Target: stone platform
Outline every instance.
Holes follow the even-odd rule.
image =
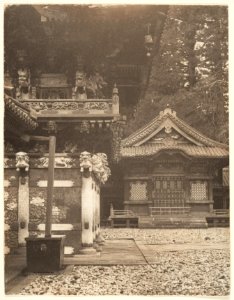
[[[65,256],[64,263],[66,265],[72,264],[75,265],[116,265],[120,264],[127,265],[133,265],[146,264],[144,257],[133,239],[120,239],[116,240],[106,240],[104,245],[102,247],[102,251],[97,253],[93,255],[83,255],[81,254],[68,257]]]
[[[170,216],[162,215],[152,216],[143,216],[139,217],[138,226],[140,228],[207,228],[208,226],[206,219],[206,216],[202,217],[187,215],[168,215]]]

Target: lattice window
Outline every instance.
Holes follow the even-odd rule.
[[[191,199],[195,201],[202,201],[207,200],[207,182],[203,181],[195,181],[197,182],[192,182],[190,183],[191,187]]]
[[[143,181],[137,181],[135,182],[131,182],[130,185],[130,200],[136,201],[139,200],[147,200],[147,182]]]
[[[158,180],[156,180],[155,183],[155,187],[156,189],[160,189],[161,185],[161,182]]]

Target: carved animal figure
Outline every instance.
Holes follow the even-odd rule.
[[[29,169],[29,158],[27,154],[28,153],[23,152],[20,152],[16,153],[16,170],[19,171],[21,170],[19,169],[25,169],[25,171],[28,171]]]
[[[80,167],[81,172],[84,172],[85,169],[89,169],[87,170],[92,171],[92,169],[91,154],[89,152],[85,151],[80,154]]]
[[[93,171],[98,179],[99,179],[101,183],[105,183],[110,175],[111,174],[110,170],[108,166],[107,155],[104,153],[97,153],[92,156]]]
[[[73,98],[83,100],[88,98],[92,98],[97,99],[104,98],[103,92],[102,91],[103,87],[107,85],[103,78],[99,73],[100,72],[96,72],[88,78],[86,74],[82,71],[77,71],[76,74],[76,85],[73,89]]]
[[[30,89],[30,74],[29,70],[25,69],[19,69],[18,72],[18,80],[17,97],[19,98],[23,98],[27,100]]]

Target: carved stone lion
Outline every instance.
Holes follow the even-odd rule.
[[[81,172],[84,172],[85,169],[89,169],[87,170],[92,171],[92,167],[91,154],[89,152],[85,151],[80,154],[80,167]]]
[[[19,171],[21,170],[19,169],[25,169],[26,172],[28,172],[29,168],[29,155],[28,157],[27,153],[23,152],[20,152],[16,153],[16,170]]]
[[[86,74],[82,71],[77,71],[76,74],[76,85],[73,89],[73,98],[83,100],[89,98],[104,98],[104,96],[102,92],[103,87],[107,85],[103,78],[97,71],[92,75],[88,78]]]
[[[30,75],[29,70],[25,69],[19,69],[18,72],[18,83],[17,94],[17,98],[23,98],[27,99],[30,89]]]
[[[93,171],[95,175],[100,182],[104,184],[107,180],[111,173],[109,168],[108,166],[107,155],[104,153],[97,153],[92,156]]]
[[[27,69],[19,69],[18,72],[18,82],[20,87],[28,87],[29,85],[29,74]]]
[[[87,99],[86,88],[86,80],[87,82],[86,74],[82,71],[77,71],[76,74],[76,83],[74,88],[73,89],[73,99],[76,99],[83,100]]]

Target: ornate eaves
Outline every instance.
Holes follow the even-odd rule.
[[[31,130],[34,129],[38,126],[38,124],[36,120],[32,115],[30,110],[18,101],[12,98],[7,95],[4,95],[5,111],[6,116],[9,113],[18,121],[26,127],[26,128]]]
[[[121,141],[121,147],[136,147],[141,146],[145,144],[162,129],[165,128],[165,132],[168,126],[172,128],[186,139],[188,142],[197,146],[210,147],[219,147],[223,148],[228,149],[228,145],[220,143],[209,138],[205,136],[189,125],[176,116],[176,112],[172,111],[168,106],[164,111],[161,111],[159,115],[147,124],[128,137]]]

